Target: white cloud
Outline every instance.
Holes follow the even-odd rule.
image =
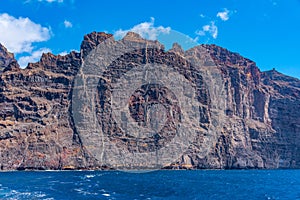
[[[158,35],[162,33],[163,34],[169,34],[171,29],[170,27],[165,27],[161,26],[157,27],[154,27],[154,23],[155,19],[152,17],[150,22],[144,22],[136,25],[130,29],[128,30],[123,30],[121,29],[115,32],[115,36],[118,37],[123,37],[125,36],[127,32],[131,31],[137,33],[142,37],[151,40],[156,40]]]
[[[30,54],[32,55],[20,57],[18,60],[18,62],[21,68],[25,68],[29,62],[32,63],[37,62],[41,57],[43,53],[47,53],[52,51],[51,50],[47,48],[42,48],[40,49],[35,51]]]
[[[5,13],[0,15],[0,42],[10,51],[14,53],[19,53],[28,52],[30,53],[33,49],[32,43],[37,42],[47,41],[50,37],[50,29],[42,26],[33,22],[28,18],[21,18],[23,17],[16,18]]]
[[[72,28],[73,25],[70,21],[66,20],[65,19],[64,24],[65,28]]]
[[[217,38],[218,34],[218,27],[216,26],[214,21],[211,21],[210,24],[205,25],[201,28],[203,29],[201,30],[196,31],[196,34],[200,36],[203,36],[207,34],[205,33],[209,33],[215,40]]]
[[[69,54],[74,51],[74,52],[79,53],[81,52],[75,49],[72,49],[68,51],[63,51],[58,54],[58,55],[63,56],[65,56]]]
[[[68,54],[68,52],[66,51],[62,51],[64,52],[59,53],[59,55],[64,56]]]
[[[222,12],[218,12],[217,14],[217,18],[218,16],[221,20],[225,21],[229,20],[229,10],[225,8]]]
[[[4,14],[0,14],[0,41],[9,51],[18,55],[19,54],[23,55],[24,53],[29,56],[21,56],[18,60],[19,65],[22,67],[26,67],[29,62],[35,62],[39,60],[42,54],[42,53],[51,52],[51,50],[47,48],[41,48],[35,51],[34,43],[46,41],[50,39],[51,35],[50,28],[43,27],[39,24],[32,21],[28,18],[21,18],[23,17],[16,18],[6,13],[2,13]]]

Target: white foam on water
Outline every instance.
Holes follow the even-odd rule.
[[[95,177],[95,175],[85,175],[85,178],[91,178]]]
[[[0,189],[4,192],[0,193],[0,199],[14,200],[23,199],[36,199],[51,200],[55,200],[52,198],[45,198],[47,195],[44,193],[40,191],[28,192],[30,191],[24,191],[10,190],[7,188],[2,188],[4,189]]]
[[[45,197],[47,196],[47,195],[43,193],[40,193],[35,196],[39,198]]]
[[[77,189],[73,189],[79,194],[81,194],[85,196],[88,195],[98,195],[98,193],[94,192],[96,193],[89,192],[84,190],[84,188],[75,188]]]

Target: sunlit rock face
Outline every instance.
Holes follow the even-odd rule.
[[[128,33],[122,41],[115,41],[110,34],[94,32],[85,36],[79,52],[72,52],[64,56],[57,56],[49,53],[42,56],[39,62],[29,64],[26,69],[21,69],[12,54],[0,45],[0,170],[33,169],[118,169],[121,157],[113,154],[121,151],[129,155],[146,155],[152,154],[159,157],[162,162],[141,158],[141,162],[132,161],[133,166],[143,169],[151,168],[156,162],[160,168],[175,169],[193,169],[300,168],[300,83],[298,79],[286,76],[274,70],[261,72],[253,61],[214,45],[200,45],[184,52],[177,43],[167,52],[159,42],[145,40],[135,33]],[[97,124],[98,131],[92,130],[91,126],[78,126],[74,95],[76,91],[76,80],[83,72],[92,55],[100,60],[117,45],[122,49],[126,45],[136,45],[140,47],[120,56],[108,65],[95,87],[97,91],[93,102],[94,110],[87,106],[85,111]],[[167,76],[161,73],[161,82],[144,84],[132,89],[132,93],[123,99],[122,94],[118,100],[113,93],[114,89],[123,86],[117,82],[122,79],[125,87],[135,81],[134,74],[128,72],[148,64],[154,71],[156,66],[169,70]],[[173,148],[177,151],[163,155],[176,155],[173,160],[163,159],[156,154],[162,149],[176,144],[178,133],[190,143],[186,148]],[[143,132],[132,133],[130,122],[135,123]],[[99,135],[85,137],[84,132],[94,132],[104,134],[99,140]],[[109,39],[110,43],[106,44],[107,51],[103,52],[99,46]],[[127,99],[121,109],[116,102]],[[107,146],[105,152],[98,149],[102,144]],[[130,157],[124,157],[124,163],[130,163]],[[117,115],[112,108],[118,108],[121,116]],[[123,123],[122,119],[128,119],[128,123]],[[128,78],[123,79],[125,73]],[[172,84],[176,86],[172,90]],[[101,141],[105,137],[105,142]]]

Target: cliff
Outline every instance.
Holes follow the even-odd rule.
[[[176,43],[171,50],[167,51],[156,41],[148,41],[141,38],[136,34],[130,33],[121,41],[114,41],[111,34],[93,32],[84,37],[80,53],[72,52],[64,56],[50,54],[43,54],[39,62],[29,64],[26,69],[21,69],[12,55],[0,44],[0,170],[49,169],[96,169],[119,168],[102,161],[89,147],[98,142],[93,136],[89,137],[84,136],[83,131],[92,131],[78,125],[74,104],[74,98],[78,75],[84,73],[83,66],[92,65],[91,58],[100,60],[117,45],[139,45],[132,51],[126,52],[108,65],[107,69],[97,85],[97,97],[92,103],[96,108],[87,112],[96,117],[102,133],[108,135],[108,140],[129,154],[153,152],[166,146],[176,135],[176,124],[180,124],[183,120],[184,113],[189,114],[183,104],[177,102],[186,97],[167,88],[153,84],[146,88],[142,87],[134,92],[128,103],[129,115],[140,124],[146,123],[148,115],[143,105],[146,98],[150,106],[161,104],[168,111],[166,115],[160,114],[156,117],[165,122],[158,134],[137,140],[119,127],[111,108],[112,89],[124,73],[148,63],[171,66],[173,71],[181,75],[196,93],[197,105],[194,118],[197,122],[185,128],[198,130],[191,143],[173,162],[163,164],[163,168],[231,169],[260,168],[300,168],[300,80],[282,74],[274,70],[261,72],[253,61],[215,45],[200,45],[184,52]],[[105,51],[101,51],[100,46],[109,39]],[[160,93],[159,98],[154,95]]]

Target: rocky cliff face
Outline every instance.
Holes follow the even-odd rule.
[[[95,114],[102,130],[114,144],[129,152],[143,153],[165,146],[176,134],[174,123],[179,123],[182,109],[176,101],[180,94],[174,94],[166,88],[156,85],[144,87],[134,93],[128,104],[131,117],[137,122],[145,123],[147,116],[144,105],[142,100],[148,99],[151,105],[160,103],[172,113],[165,116],[156,116],[166,122],[158,138],[154,136],[139,141],[123,132],[116,124],[110,111],[111,85],[117,79],[126,71],[147,63],[164,64],[172,67],[176,71],[187,79],[196,91],[199,108],[199,133],[190,147],[183,152],[177,160],[163,167],[168,168],[216,168],[220,169],[247,168],[300,168],[300,83],[298,79],[286,76],[274,70],[261,73],[254,62],[228,50],[214,45],[201,45],[184,52],[177,43],[170,51],[164,51],[163,46],[156,42],[147,41],[142,39],[136,34],[130,33],[123,39],[122,43],[146,45],[145,47],[125,54],[113,62],[108,68],[107,72],[97,86],[99,97],[95,102],[96,108]],[[42,56],[39,62],[30,64],[26,69],[20,69],[12,54],[0,45],[0,170],[29,169],[88,169],[107,168],[106,164],[93,155],[85,145],[83,138],[74,121],[74,108],[72,108],[72,100],[74,81],[77,74],[82,72],[82,67],[86,62],[90,53],[97,53],[97,46],[107,39],[113,36],[110,34],[94,32],[85,36],[81,46],[81,53],[73,52],[65,56],[57,56],[49,53]],[[207,152],[203,154],[203,143],[207,133],[213,133],[214,139],[209,141]],[[155,49],[147,48],[152,43],[160,47]],[[218,93],[222,95],[218,102]],[[163,95],[156,97],[156,92]]]

